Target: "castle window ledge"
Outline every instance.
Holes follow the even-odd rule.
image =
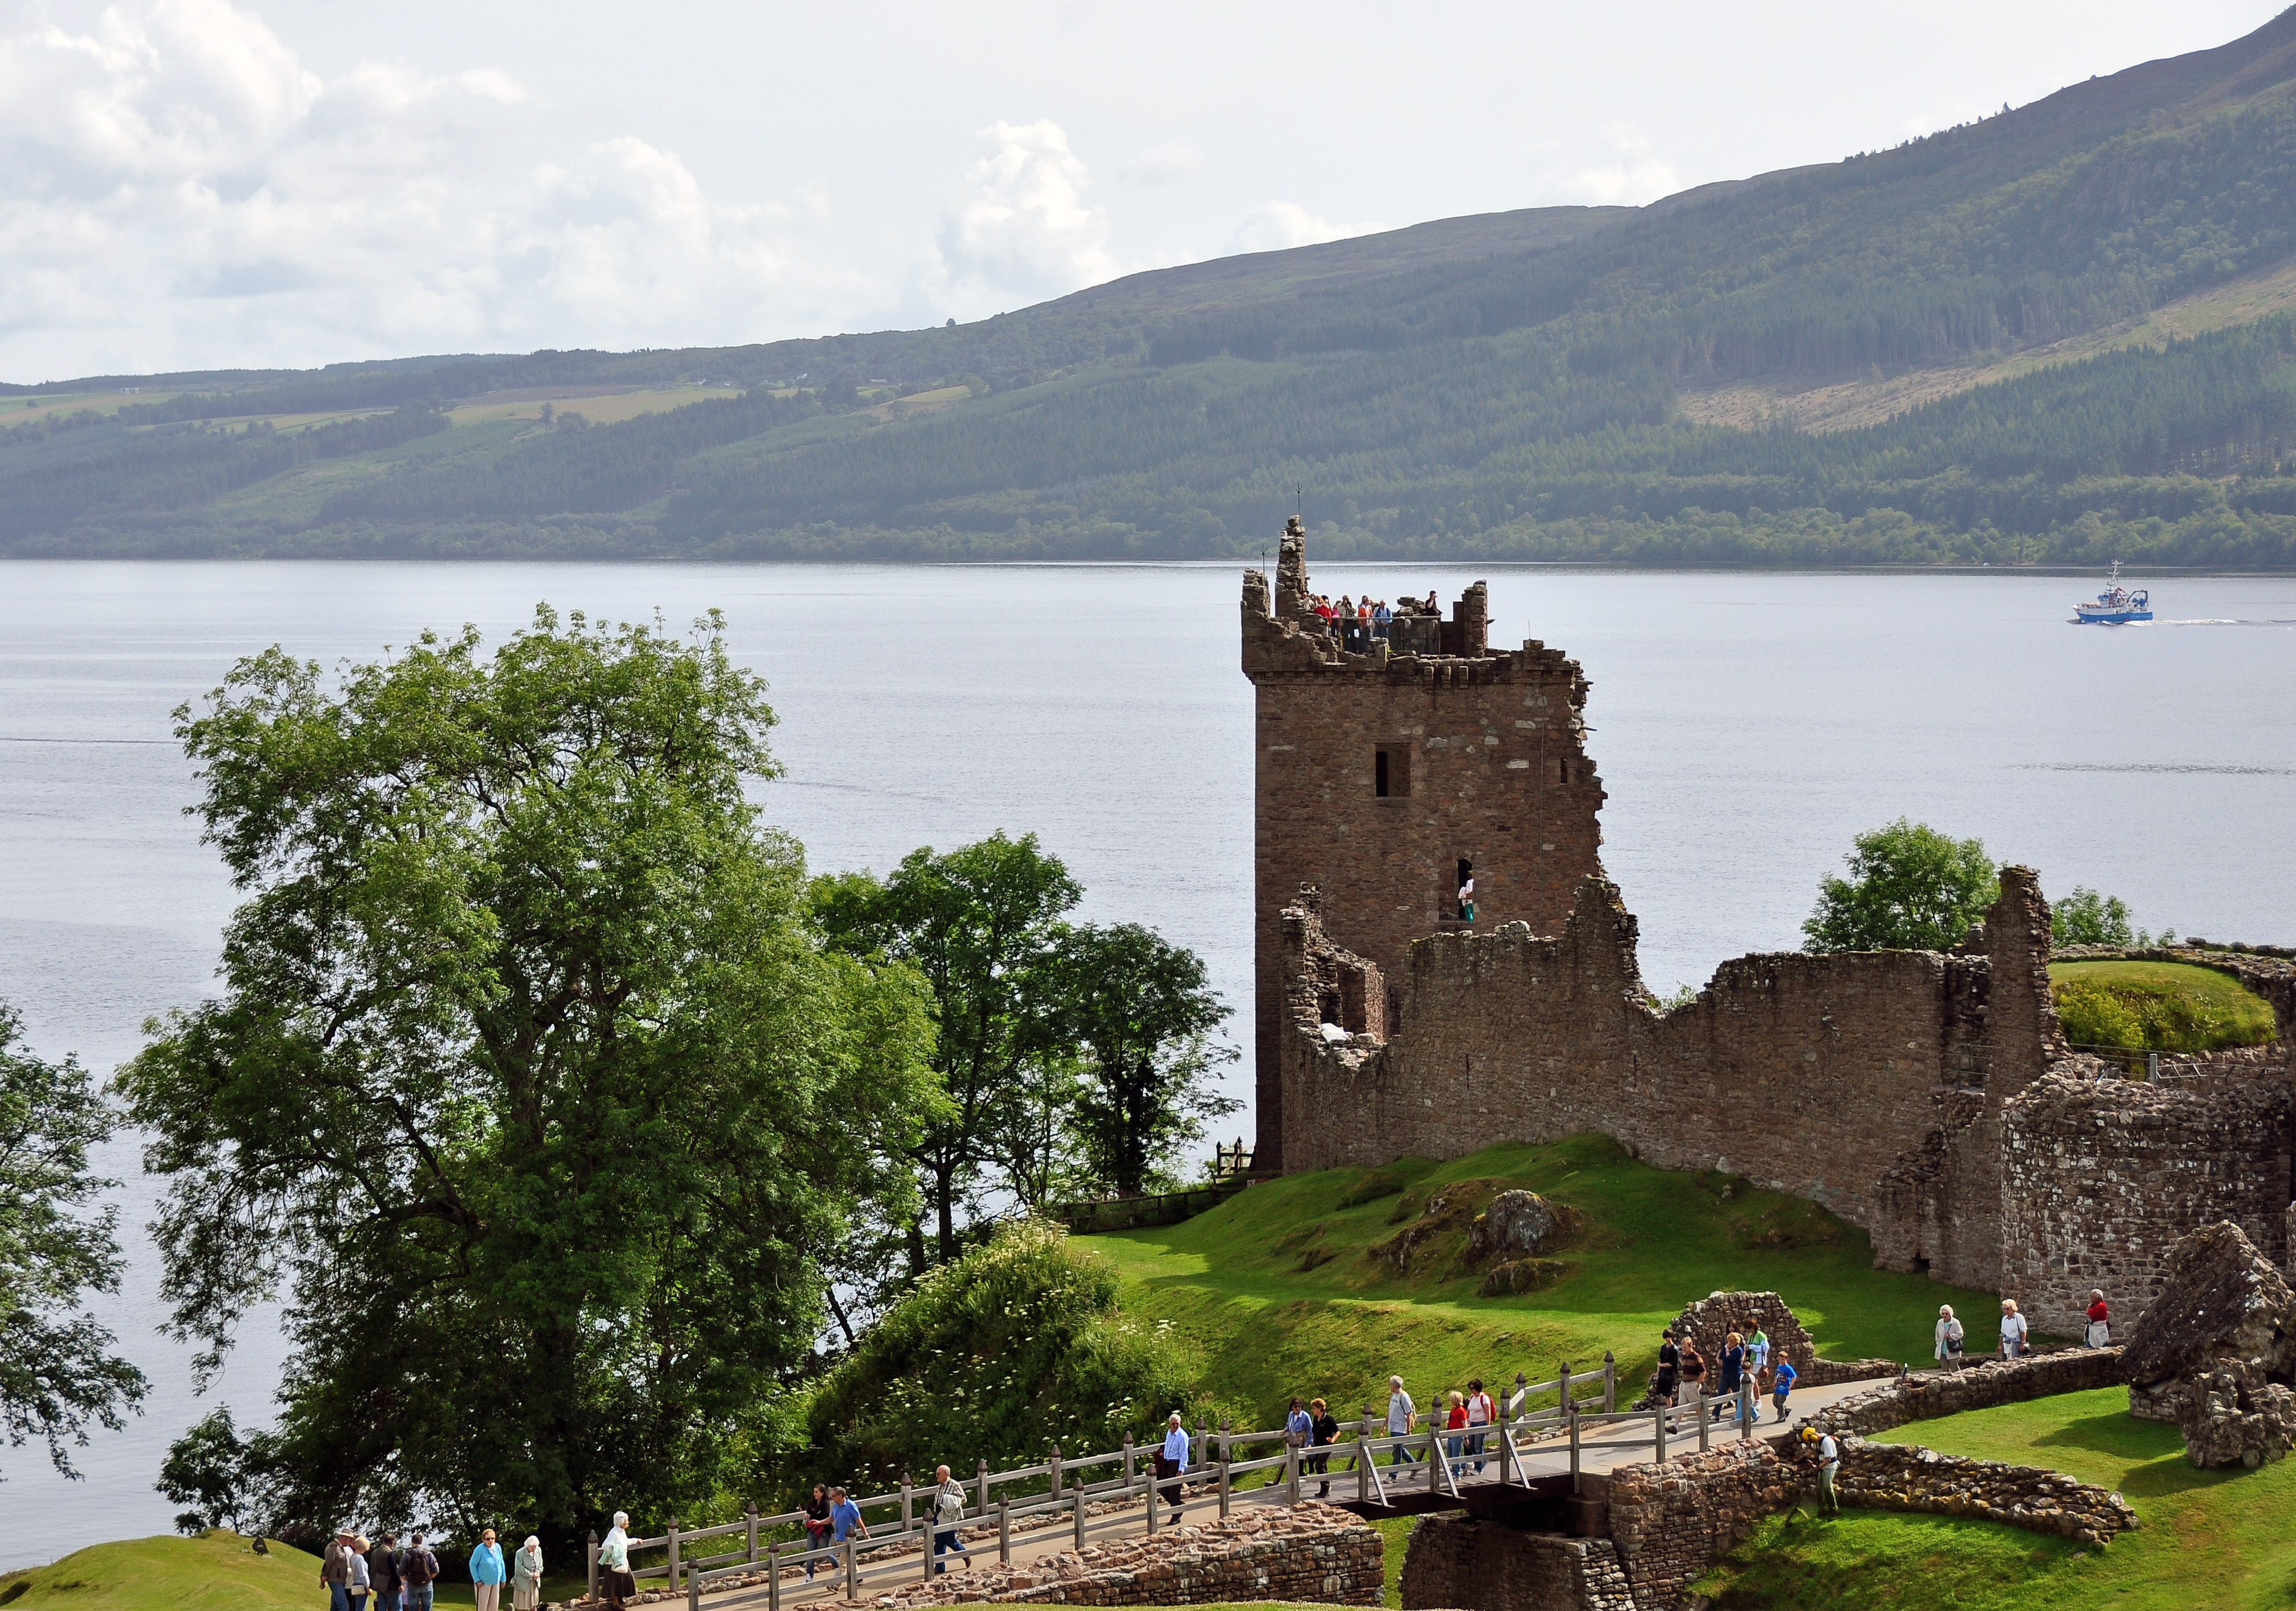
[[[1509,760],[1505,764],[1508,769],[1526,770],[1529,768],[1530,762],[1524,759]]]

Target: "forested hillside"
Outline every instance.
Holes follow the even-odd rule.
[[[1144,275],[975,325],[709,350],[445,358],[307,372],[105,378],[0,392],[0,551],[37,554],[631,554],[727,556],[1198,556],[1255,552],[1302,489],[1320,553],[1677,562],[2131,561],[2296,565],[2296,340],[2283,308],[2296,302],[2296,11],[2224,48],[2144,66],[1891,150],[1690,193],[1643,209],[1537,209]],[[1819,391],[1868,405],[1849,430],[1768,401]]]

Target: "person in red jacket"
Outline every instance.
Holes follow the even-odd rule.
[[[2087,1314],[2087,1344],[2094,1349],[2110,1345],[2109,1309],[2102,1290],[2092,1290]]]

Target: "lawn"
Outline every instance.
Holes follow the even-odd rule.
[[[2200,1472],[2186,1463],[2176,1428],[2128,1417],[2125,1388],[2108,1388],[1915,1423],[1886,1434],[1890,1441],[1924,1444],[1949,1453],[2051,1467],[2121,1492],[2144,1524],[2102,1551],[1985,1523],[1854,1512],[1829,1524],[1801,1517],[1772,1518],[1700,1587],[1719,1607],[1798,1609],[1865,1603],[1917,1611],[2076,1606],[2125,1611],[2258,1611],[2296,1605],[2296,1554],[2287,1544],[2296,1524],[2296,1464],[2284,1462],[2251,1472]]]
[[[2052,964],[2048,971],[2067,1040],[2078,1045],[2189,1052],[2270,1043],[2276,1034],[2276,1021],[2270,1005],[2229,975],[2193,965],[2144,961],[2087,961]]]
[[[197,1539],[160,1536],[101,1544],[84,1549],[46,1566],[0,1576],[0,1603],[16,1611],[63,1607],[72,1611],[308,1611],[324,1605],[317,1558],[272,1541],[267,1556],[253,1554],[249,1539],[220,1530]]]
[[[1337,1170],[1265,1181],[1181,1225],[1089,1237],[1125,1276],[1127,1311],[1168,1330],[1223,1412],[1268,1426],[1291,1394],[1328,1397],[1342,1419],[1384,1398],[1387,1375],[1400,1372],[1421,1405],[1476,1375],[1488,1381],[1551,1377],[1564,1360],[1576,1371],[1599,1371],[1606,1348],[1618,1353],[1623,1402],[1653,1368],[1660,1328],[1689,1301],[1725,1288],[1781,1291],[1828,1358],[1880,1357],[1926,1362],[1938,1304],[1993,1306],[1993,1297],[1874,1268],[1866,1235],[1800,1199],[1758,1190],[1727,1175],[1659,1171],[1636,1163],[1607,1138],[1580,1137],[1541,1147],[1510,1142],[1440,1166],[1420,1159],[1380,1171]],[[1471,1181],[1534,1189],[1585,1216],[1585,1230],[1555,1254],[1561,1278],[1539,1290],[1500,1298],[1477,1296],[1480,1274],[1454,1264],[1456,1237],[1403,1273],[1370,1254],[1416,1219],[1431,1192]],[[1386,1184],[1396,1189],[1348,1204]]]

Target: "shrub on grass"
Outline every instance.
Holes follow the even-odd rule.
[[[2270,1006],[2226,976],[2182,966],[2104,965],[2089,969],[2068,966],[2053,982],[2053,993],[2065,1038],[2075,1045],[2169,1052],[2194,1053],[2272,1042],[2277,1027]]]
[[[1004,1468],[1040,1461],[1054,1443],[1071,1455],[1112,1449],[1127,1432],[1144,1440],[1170,1410],[1188,1407],[1187,1380],[1155,1329],[1119,1313],[1119,1275],[1108,1262],[1044,1222],[1027,1221],[1004,1226],[988,1244],[931,1274],[888,1312],[817,1389],[807,1410],[814,1473],[820,1480],[887,1487],[907,1473],[922,1480],[942,1461],[968,1473],[978,1458]]]

